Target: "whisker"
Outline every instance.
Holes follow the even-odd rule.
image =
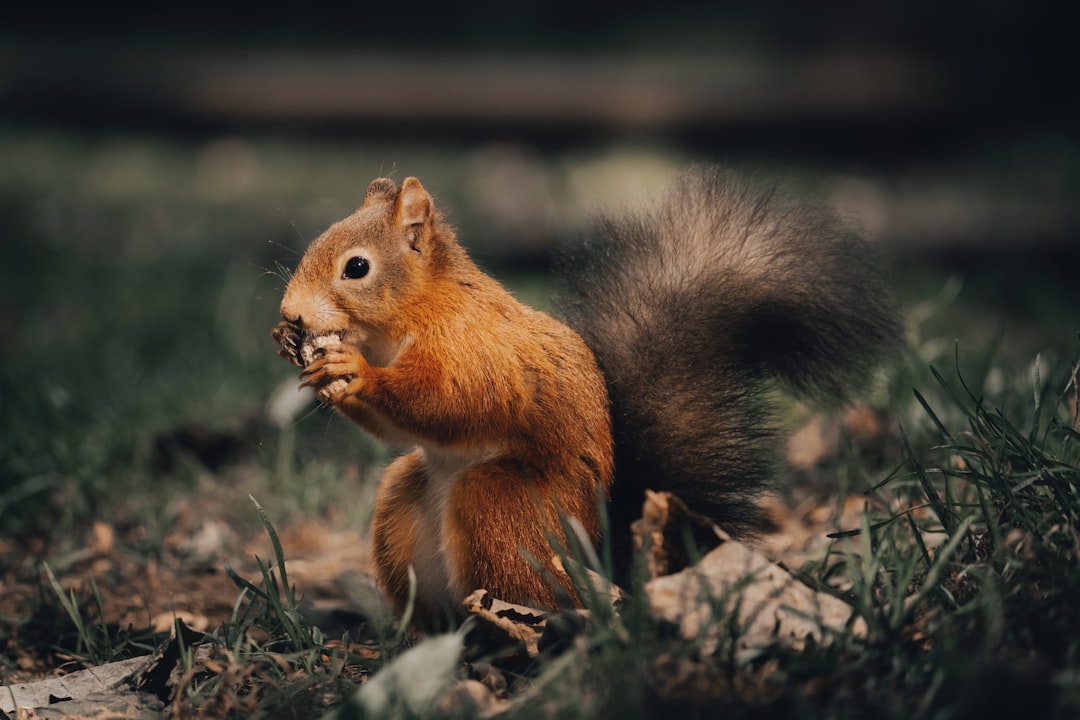
[[[276,246],[298,257],[302,254],[300,251],[293,247],[284,244],[275,240],[271,239],[266,241],[272,245]],[[296,225],[291,220],[290,223],[297,232],[297,239],[302,242],[303,240]]]
[[[293,228],[296,234],[298,240],[302,243],[305,241],[302,234],[295,222],[296,221],[290,220],[290,224]]]
[[[275,268],[269,268],[252,263],[251,266],[259,270],[262,275],[275,277],[287,285],[292,276],[293,271],[279,261],[275,261]]]
[[[385,170],[386,161],[385,159],[380,163],[379,176],[382,177],[394,177],[399,171],[396,161],[391,161],[391,167],[389,171]]]

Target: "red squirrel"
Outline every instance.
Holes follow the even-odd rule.
[[[418,178],[373,180],[358,211],[333,225],[310,245],[288,283],[274,335],[282,356],[301,367],[302,384],[316,389],[317,397],[388,444],[411,449],[387,466],[379,483],[371,532],[377,581],[400,612],[410,600],[409,567],[415,569],[418,617],[452,612],[477,587],[509,602],[551,608],[579,600],[552,547],[566,547],[566,519],[577,519],[591,543],[601,543],[601,506],[607,502],[612,547],[623,568],[630,557],[629,525],[640,513],[645,489],[668,490],[736,535],[751,533],[765,522],[757,501],[774,472],[776,429],[766,394],[778,383],[802,396],[844,399],[900,341],[900,323],[869,248],[832,214],[744,184],[725,168],[696,166],[679,175],[664,201],[650,211],[607,220],[563,256],[565,322],[523,305],[473,263]]]

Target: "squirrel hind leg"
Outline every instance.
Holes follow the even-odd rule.
[[[568,576],[556,567],[554,542],[565,544],[559,512],[564,512],[553,499],[552,487],[544,483],[527,482],[520,474],[520,470],[496,461],[475,466],[464,473],[455,485],[446,516],[450,522],[444,531],[455,584],[468,591],[483,587],[493,596],[511,603],[552,609],[568,605],[578,605],[579,601]],[[587,526],[596,525],[596,517],[578,518]]]
[[[438,556],[438,539],[435,534],[437,525],[428,518],[423,503],[427,479],[421,454],[414,452],[398,458],[385,468],[379,482],[372,525],[372,549],[376,580],[400,617],[411,603],[415,603],[414,624],[426,630],[441,630],[451,626],[458,610],[449,590],[449,581]],[[410,578],[410,566],[414,570],[416,579],[415,596]]]
[[[519,468],[498,460],[470,466],[452,481],[445,496],[432,496],[434,480],[429,476],[422,452],[416,451],[396,460],[387,467],[380,481],[372,527],[372,544],[377,581],[400,615],[410,603],[410,565],[416,574],[415,623],[426,630],[446,627],[446,618],[461,618],[460,601],[472,590],[485,588],[492,596],[513,603],[553,609],[579,602],[567,575],[556,567],[551,539],[563,540],[562,525],[553,488],[545,483],[527,482]],[[596,517],[579,518],[587,528],[597,525]],[[538,570],[528,556],[541,565]]]

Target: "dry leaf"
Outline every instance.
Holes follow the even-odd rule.
[[[729,536],[705,518],[691,511],[678,497],[666,492],[647,491],[641,518],[632,524],[635,549],[639,552],[648,549],[647,566],[648,577],[652,578],[680,571],[691,564],[691,556],[685,543],[688,530],[698,552],[704,552],[727,540]]]
[[[156,717],[158,714],[146,714],[116,715],[117,708],[145,708],[155,706],[160,714],[161,705],[148,698],[142,698],[127,687],[124,681],[147,666],[150,661],[146,656],[111,663],[61,676],[31,683],[4,685],[0,690],[0,711],[13,714],[17,709],[43,709],[52,706],[54,710],[67,717],[77,714],[87,715],[97,707],[110,713],[99,717]],[[23,713],[18,717],[51,717],[60,715],[43,711],[30,715]]]
[[[539,642],[546,626],[546,613],[536,609],[509,603],[492,597],[482,588],[470,594],[462,603],[466,610],[472,617],[477,618],[479,629],[503,644],[508,642],[520,645],[529,658],[535,658],[539,653]]]
[[[735,639],[737,651],[753,651],[779,642],[800,650],[810,638],[821,645],[830,641],[828,630],[842,631],[852,616],[852,608],[833,596],[812,590],[775,563],[741,543],[729,540],[707,554],[698,565],[675,574],[653,579],[646,584],[645,590],[654,616],[678,625],[685,639],[704,639],[703,655],[715,652],[727,624],[717,618],[717,613],[724,615],[735,614],[741,632]],[[858,618],[853,631],[861,635],[866,633],[865,624]]]

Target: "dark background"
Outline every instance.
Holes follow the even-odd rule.
[[[645,128],[714,151],[811,153],[822,158],[856,158],[871,165],[925,162],[1017,143],[1030,134],[1074,136],[1075,23],[1048,3],[830,2],[812,4],[773,0],[749,2],[585,3],[546,1],[517,3],[365,3],[338,7],[283,5],[60,8],[52,4],[23,5],[7,13],[0,34],[3,65],[0,95],[6,121],[82,127],[214,132],[223,128],[360,133],[410,130],[440,137],[497,133],[532,140],[584,141],[613,130],[636,129],[634,121],[587,106],[553,121],[498,113],[498,99],[472,111],[449,94],[429,101],[430,114],[412,118],[358,103],[349,111],[332,107],[280,109],[206,108],[191,102],[196,88],[214,74],[244,66],[254,74],[274,72],[274,60],[307,61],[342,92],[367,97],[364,83],[349,86],[341,67],[369,70],[408,59],[415,72],[438,73],[467,58],[471,68],[519,72],[518,93],[534,91],[529,70],[553,65],[570,87],[560,98],[571,98],[576,87],[574,69],[655,59],[678,62],[670,77],[686,81],[695,66],[720,58],[762,79],[761,87],[720,77],[687,83],[707,96],[693,112]],[[823,62],[832,63],[816,85],[821,102],[792,99],[807,86],[799,71]],[[830,92],[856,74],[881,69],[879,82],[858,83],[842,104]],[[278,75],[278,92],[287,95],[295,75]],[[504,104],[513,104],[513,87],[501,87]],[[491,80],[478,72],[474,87]]]
[[[286,275],[313,236],[356,207],[370,178],[418,175],[452,217],[469,249],[528,301],[545,306],[551,285],[545,266],[557,241],[582,231],[594,210],[661,187],[675,167],[688,162],[725,161],[751,177],[785,180],[794,194],[834,205],[882,247],[909,319],[913,367],[952,364],[956,344],[980,366],[971,383],[1029,398],[1027,369],[1035,358],[1075,359],[1080,293],[1080,151],[1075,108],[1075,21],[1047,4],[906,2],[577,3],[431,3],[82,6],[25,3],[6,11],[0,30],[0,361],[0,517],[12,528],[39,528],[24,500],[63,523],[97,516],[119,494],[130,502],[171,472],[195,483],[203,463],[252,456],[264,481],[297,488],[302,513],[335,497],[333,479],[349,475],[319,463],[362,441],[354,427],[311,413],[276,431],[265,430],[267,397],[295,382],[294,369],[277,359],[270,337]],[[217,450],[185,465],[193,436],[222,440]],[[1014,387],[988,372],[997,356],[1025,377]],[[924,377],[913,379],[894,401],[907,407]]]
[[[1080,226],[1074,18],[1059,4],[1004,1],[979,3],[903,2],[756,2],[588,3],[544,0],[514,3],[371,3],[340,5],[195,5],[63,7],[28,3],[6,13],[0,36],[0,124],[13,133],[46,129],[85,138],[158,136],[192,142],[220,137],[283,137],[316,143],[419,144],[463,153],[494,144],[522,148],[539,160],[621,144],[673,149],[681,161],[718,160],[766,173],[809,177],[804,186],[820,188],[820,178],[839,175],[871,183],[870,211],[863,193],[839,199],[841,204],[906,259],[916,259],[988,284],[1003,313],[1023,317],[1038,303],[1026,298],[1034,285],[1052,284],[1074,308],[1080,301],[1074,276]],[[502,239],[492,253],[525,248],[528,260],[543,259],[553,232],[521,245]],[[479,238],[499,233],[465,209],[457,219]],[[383,167],[357,169],[358,187]],[[431,177],[421,164],[400,167],[404,173]],[[900,274],[920,273],[900,264]]]

